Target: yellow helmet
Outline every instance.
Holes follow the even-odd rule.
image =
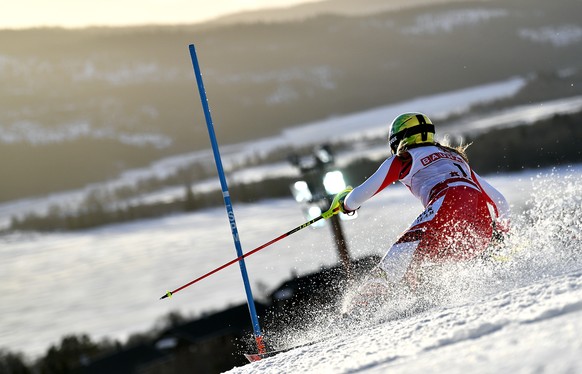
[[[392,153],[396,154],[398,150],[401,146],[408,146],[420,144],[435,144],[434,140],[435,128],[430,119],[424,114],[416,112],[411,112],[398,115],[393,121],[390,127],[389,136],[389,142]]]

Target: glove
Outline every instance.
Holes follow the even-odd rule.
[[[336,195],[333,200],[330,207],[330,210],[335,212],[341,212],[347,214],[354,212],[346,209],[344,203],[346,196],[354,189],[350,186],[349,186],[341,192],[337,194]]]
[[[323,219],[327,219],[336,214],[340,212],[347,214],[353,213],[355,211],[349,211],[345,209],[344,201],[347,196],[353,189],[350,185],[345,190],[335,195],[334,199],[333,199],[329,209],[326,212],[322,213]]]
[[[355,212],[355,210],[347,210],[344,203],[347,196],[353,189],[350,185],[346,189],[336,195],[337,199],[338,197],[338,202],[341,213],[348,214]]]

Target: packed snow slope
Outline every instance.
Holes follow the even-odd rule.
[[[330,315],[321,315],[314,327],[299,331],[290,328],[275,334],[289,346],[328,337],[314,344],[294,349],[242,367],[232,369],[229,373],[518,373],[582,373],[582,289],[581,219],[582,185],[579,176],[555,176],[534,181],[534,192],[526,204],[529,208],[514,218],[513,234],[504,252],[510,259],[446,266],[434,274],[429,289],[416,294],[401,292],[390,303],[379,306],[372,315],[361,320],[346,320]]]

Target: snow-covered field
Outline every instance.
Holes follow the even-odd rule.
[[[543,324],[559,324],[558,329],[575,329],[576,314],[582,299],[580,288],[582,269],[581,259],[568,253],[580,249],[581,219],[582,165],[558,170],[528,171],[486,178],[507,196],[517,215],[515,240],[522,240],[521,250],[508,268],[456,269],[453,285],[466,284],[459,293],[454,286],[429,309],[405,317],[391,318],[411,302],[410,298],[385,310],[390,319],[382,324],[354,326],[340,337],[240,369],[279,372],[325,372],[384,371],[387,364],[417,372],[428,368],[416,359],[424,355],[437,367],[462,344],[472,371],[488,371],[489,364],[503,354],[509,366],[526,360],[522,351],[531,350],[535,355],[531,364],[546,362],[528,339],[543,340],[565,356],[560,362],[568,366],[571,349],[580,348],[581,343],[564,331],[547,338]],[[150,330],[160,317],[176,310],[191,316],[245,302],[245,297],[237,266],[226,269],[166,301],[157,300],[166,290],[172,289],[236,257],[224,208],[214,209],[73,233],[15,234],[0,236],[0,346],[36,356],[68,333],[88,333],[96,339],[107,337],[125,339],[129,334]],[[255,148],[275,147],[289,139],[308,139],[316,144],[323,139],[313,136],[342,132],[347,136],[384,131],[387,119],[405,110],[427,107],[429,116],[444,116],[454,108],[465,110],[469,104],[512,95],[525,81],[517,79],[417,100],[311,124],[284,132],[281,136],[223,148],[224,154],[235,158]],[[304,230],[269,247],[246,261],[256,297],[260,298],[294,273],[304,274],[338,262],[329,228]],[[392,186],[361,209],[359,219],[345,222],[344,228],[352,258],[382,253],[422,209],[402,186]],[[246,252],[303,223],[300,207],[290,198],[234,206],[243,247]],[[578,111],[582,106],[579,96],[568,99],[512,109],[480,123],[479,129],[514,125],[519,118],[527,123],[557,113]],[[45,198],[21,200],[0,205],[0,228],[16,212],[42,211],[51,204],[81,199],[86,190],[65,192]],[[200,152],[161,161],[146,169],[131,171],[112,183],[130,183],[142,177],[163,174],[194,159],[211,157],[210,152]],[[276,173],[291,173],[290,166],[276,164],[238,172],[230,178],[259,178]],[[322,335],[317,329],[288,337],[288,341],[300,343]],[[528,330],[533,336],[502,338],[515,330]],[[162,191],[144,198],[163,199],[175,192]],[[217,188],[218,181],[209,181],[198,188]],[[460,124],[449,125],[455,133],[467,130]],[[356,153],[337,157],[340,165],[346,157],[356,157]],[[365,149],[367,155],[387,150]],[[533,366],[524,366],[524,372],[536,371]],[[322,360],[316,349],[330,357]],[[289,356],[295,357],[286,362],[277,361]],[[531,212],[529,219],[522,214],[523,210]]]
[[[0,237],[0,316],[0,346],[37,355],[66,334],[86,332],[95,338],[112,337],[123,339],[130,334],[150,329],[159,317],[175,309],[191,316],[244,302],[245,298],[237,266],[229,267],[170,299],[158,301],[162,294],[236,257],[224,208],[215,209],[80,232],[27,235],[16,234]],[[539,317],[563,313],[561,329],[576,321],[576,305],[582,301],[580,286],[582,263],[571,251],[580,249],[581,226],[582,166],[557,170],[529,171],[487,178],[507,196],[517,214],[515,239],[522,249],[507,269],[456,270],[453,285],[468,284],[457,294],[453,293],[427,311],[372,327],[358,327],[336,339],[302,351],[301,358],[282,362],[280,356],[240,370],[264,369],[282,372],[299,372],[313,364],[314,371],[346,372],[383,367],[390,356],[401,357],[395,362],[402,363],[422,354],[436,354],[435,346],[454,350],[454,341],[464,344],[484,344],[484,349],[489,350],[486,340],[512,330],[532,328],[533,337],[549,344],[541,325],[557,323],[556,319]],[[301,275],[338,262],[328,227],[303,230],[248,258],[247,265],[256,297],[260,297],[296,272]],[[403,186],[394,185],[374,198],[360,212],[359,218],[343,224],[353,258],[371,254],[381,254],[422,209]],[[290,198],[235,207],[243,248],[248,251],[304,222],[299,207]],[[503,350],[513,344],[522,349],[539,343],[522,340],[517,334],[513,339],[498,341],[504,348],[498,353],[486,351],[486,355],[509,354]],[[563,355],[582,343],[561,334],[552,337]],[[288,342],[301,342],[322,334],[316,330],[289,337]],[[329,351],[330,360],[326,360],[304,353],[314,349]],[[501,326],[499,333],[484,334],[490,324]],[[401,339],[406,330],[411,338]],[[366,336],[375,337],[365,345]],[[529,217],[519,212],[529,210]],[[501,319],[490,320],[490,314]]]
[[[443,270],[433,282],[437,288],[420,296],[405,294],[380,307],[373,318],[356,321],[335,323],[335,316],[321,316],[319,325],[305,331],[279,332],[291,344],[331,337],[312,345],[299,348],[229,371],[229,373],[506,373],[582,373],[582,338],[579,334],[582,327],[582,214],[579,209],[581,205],[582,179],[579,173],[557,173],[533,177],[533,188],[526,204],[527,212],[514,216],[515,228],[511,242],[518,250],[509,262],[455,266]],[[500,188],[519,185],[512,177],[495,179]]]

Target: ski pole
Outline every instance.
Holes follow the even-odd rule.
[[[280,240],[285,238],[305,228],[322,219],[328,219],[333,215],[339,213],[339,207],[332,206],[333,207],[319,216],[287,232],[272,240],[232,260],[209,272],[174,290],[168,292],[160,298],[160,300],[169,297],[178,292],[227,267],[275,243]]]

